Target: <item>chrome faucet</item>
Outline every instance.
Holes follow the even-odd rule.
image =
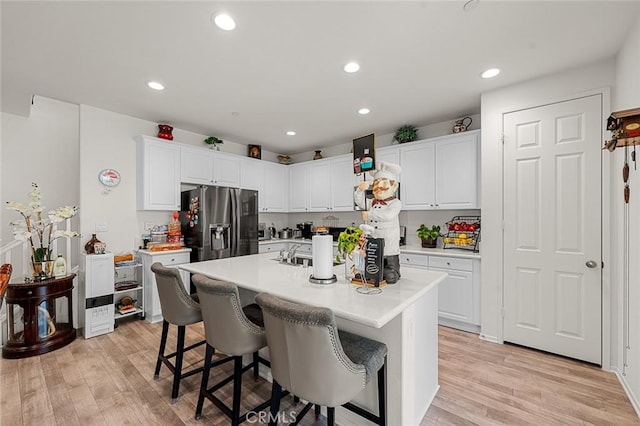
[[[288,250],[287,261],[292,264],[292,260],[295,256],[296,251],[303,245],[300,244],[295,244]]]

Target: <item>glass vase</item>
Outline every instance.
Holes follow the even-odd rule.
[[[96,234],[92,234],[92,238],[85,244],[84,248],[87,254],[95,254],[96,250],[95,249],[96,244],[99,243],[103,243],[97,238]]]
[[[31,269],[32,273],[33,280],[42,280],[47,279],[53,277],[54,271],[54,267],[55,261],[43,261],[39,262],[30,262]]]

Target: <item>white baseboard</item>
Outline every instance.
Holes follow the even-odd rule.
[[[617,377],[624,390],[632,405],[637,415],[640,419],[640,404],[626,380],[626,376],[624,376],[616,367],[612,370]]]
[[[502,344],[502,342],[498,340],[499,339],[495,336],[491,336],[481,333],[479,335],[479,339],[493,343],[500,344]]]

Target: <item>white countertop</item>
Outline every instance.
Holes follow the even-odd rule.
[[[334,266],[334,272],[339,280],[336,284],[320,285],[311,284],[308,280],[313,271],[313,267],[296,266],[281,264],[274,259],[278,256],[273,253],[258,254],[179,265],[179,268],[194,273],[200,273],[210,277],[236,283],[239,287],[258,292],[268,292],[292,301],[326,307],[332,309],[335,315],[370,327],[381,328],[435,286],[445,279],[447,274],[443,272],[407,267],[401,269],[402,278],[395,284],[384,287],[381,294],[373,295],[360,294],[356,290],[357,286],[345,281],[345,265]]]
[[[171,254],[180,253],[191,252],[191,248],[184,248],[182,249],[174,250],[170,250],[152,251],[145,249],[140,249],[136,251],[140,253],[151,256],[158,255]]]
[[[481,259],[480,253],[475,253],[471,250],[455,249],[431,248],[424,248],[418,245],[406,245],[404,246],[400,246],[400,253],[412,254],[435,255],[445,257],[451,257],[473,259]],[[310,244],[313,242],[308,239],[272,239],[259,241],[260,245],[279,243],[303,243]],[[333,245],[337,245],[336,241]]]

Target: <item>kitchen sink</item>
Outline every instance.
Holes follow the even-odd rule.
[[[277,261],[281,263],[293,266],[304,266],[306,262],[306,266],[313,266],[313,259],[311,256],[307,256],[297,255],[292,258],[290,263],[285,260],[287,259],[282,259],[278,257],[271,260]],[[333,266],[342,264],[342,262],[337,262],[333,258]]]

